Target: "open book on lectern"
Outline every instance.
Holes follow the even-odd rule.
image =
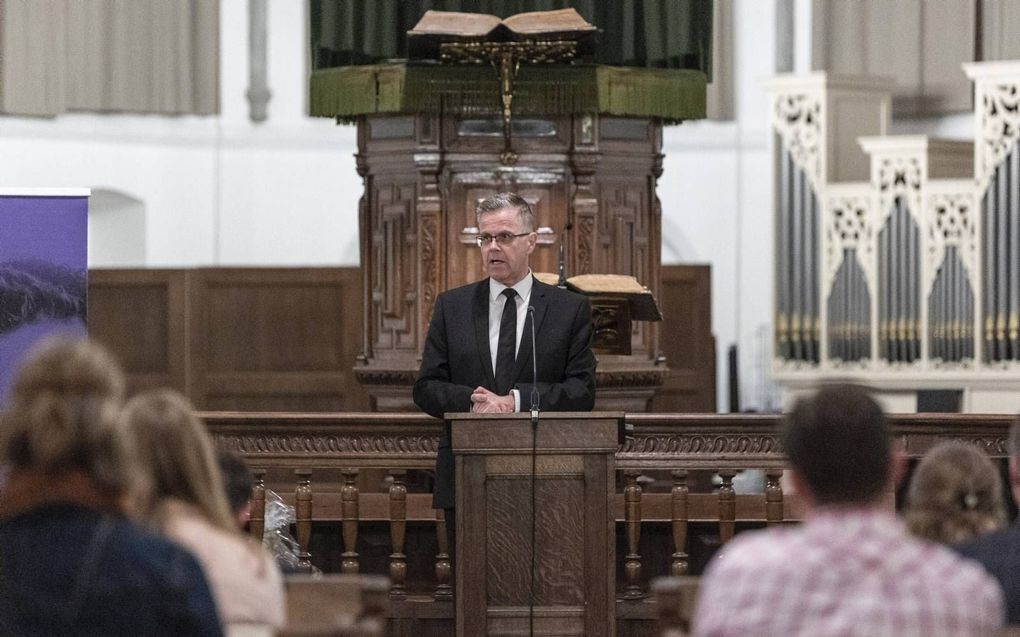
[[[492,42],[542,40],[566,40],[578,42],[579,54],[584,55],[592,51],[597,28],[588,22],[572,8],[558,10],[521,13],[502,19],[494,15],[445,11],[428,10],[414,27],[408,33],[408,57],[414,59],[439,59],[439,45],[446,42]]]

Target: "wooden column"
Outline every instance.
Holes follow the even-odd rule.
[[[625,520],[628,550],[624,565],[626,581],[623,595],[624,599],[633,600],[644,597],[640,584],[641,568],[641,557],[639,551],[641,524],[641,507],[642,489],[637,480],[640,475],[640,471],[631,470],[625,472],[626,484],[624,491],[625,513]]]
[[[686,547],[688,524],[688,511],[689,489],[687,483],[687,470],[677,470],[672,472],[673,482],[671,494],[672,529],[674,545],[674,552],[672,556],[670,572],[674,576],[686,575],[688,570],[688,555],[686,551]]]
[[[729,541],[733,537],[735,529],[736,503],[735,493],[732,482],[737,472],[734,470],[719,470],[719,475],[722,479],[722,484],[719,489],[718,496],[720,540],[724,544]]]
[[[298,568],[303,572],[311,572],[312,568],[309,550],[313,511],[312,506],[313,496],[310,482],[311,470],[305,469],[299,469],[294,471],[298,481],[295,492],[295,507],[296,539],[299,545],[298,562]]]
[[[406,471],[402,470],[390,470],[392,481],[389,490],[391,541],[393,550],[390,556],[389,572],[391,581],[390,588],[390,596],[395,599],[404,599],[406,590],[405,586],[407,571],[406,557],[404,550],[406,527],[407,489],[403,482]]]
[[[252,496],[251,513],[249,523],[249,529],[251,536],[256,542],[261,543],[263,539],[265,524],[265,510],[266,506],[265,497],[265,478],[266,470],[263,468],[257,468],[252,470],[254,481],[252,492]]]
[[[448,523],[445,519],[445,512],[441,509],[436,509],[436,528],[438,552],[436,556],[435,571],[437,584],[434,596],[435,601],[453,601],[453,588],[450,583],[452,568],[449,552],[447,529]]]
[[[784,514],[783,493],[780,481],[783,473],[783,469],[768,469],[766,472],[766,486],[765,490],[766,512],[766,519],[768,526],[775,526],[781,524],[784,518]]]
[[[342,471],[343,483],[341,494],[342,535],[344,551],[342,555],[341,572],[347,574],[355,574],[359,572],[359,555],[356,549],[358,531],[359,509],[359,492],[356,482],[358,474],[358,469],[346,469]]]

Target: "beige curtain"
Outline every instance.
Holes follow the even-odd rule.
[[[980,0],[979,28],[982,60],[1015,60],[1020,59],[1020,3],[1015,0]]]
[[[0,112],[19,115],[50,116],[70,111],[209,115],[219,112],[219,0],[0,0]]]
[[[812,0],[812,68],[839,74],[886,76],[895,78],[894,110],[897,114],[929,116],[971,110],[972,88],[961,68],[962,63],[976,60],[977,0]],[[1002,4],[1020,4],[1013,0],[1002,0]]]

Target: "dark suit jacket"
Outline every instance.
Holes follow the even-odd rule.
[[[981,536],[965,544],[955,547],[963,556],[977,561],[983,565],[987,571],[997,579],[1003,591],[1007,616],[1007,624],[1020,624],[1020,522],[1016,522],[1010,527],[1001,531]]]
[[[593,409],[595,396],[594,359],[591,349],[591,307],[585,297],[534,280],[530,300],[534,312],[537,355],[537,384],[532,377],[532,351],[530,327],[526,324],[518,350],[514,375],[514,387],[520,391],[522,409],[529,409],[532,386],[537,387],[540,397],[540,409],[544,411],[587,411]],[[489,279],[444,292],[437,298],[423,353],[419,376],[413,388],[413,400],[423,411],[441,419],[446,412],[470,412],[472,403],[470,397],[475,387],[482,386],[494,391],[495,382],[492,369],[489,339]],[[434,505],[437,509],[454,507],[454,465],[448,430],[444,429],[437,456],[437,479],[434,491]]]

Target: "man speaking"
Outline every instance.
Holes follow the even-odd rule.
[[[500,193],[483,200],[477,207],[478,242],[487,279],[441,293],[436,301],[422,357],[419,376],[413,388],[414,402],[425,412],[441,419],[446,412],[506,413],[531,409],[532,388],[537,389],[541,411],[591,411],[595,398],[594,359],[591,349],[591,309],[586,297],[539,282],[533,277],[528,261],[537,243],[535,216],[529,204],[516,193]],[[433,507],[446,509],[449,532],[453,529],[454,485],[454,463],[448,428],[444,430],[438,447]],[[535,352],[532,348],[530,319],[534,321]],[[533,376],[533,355],[537,366],[537,378]]]

